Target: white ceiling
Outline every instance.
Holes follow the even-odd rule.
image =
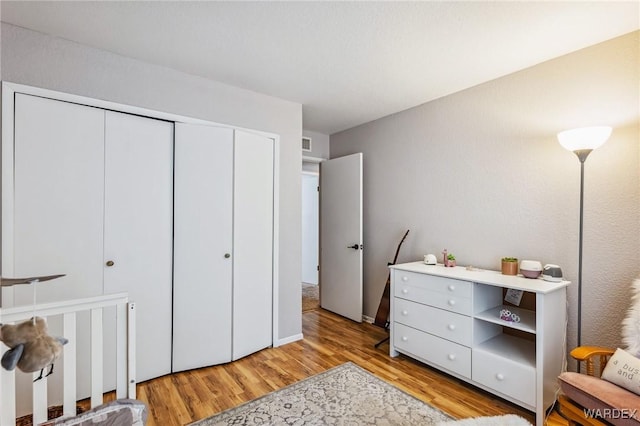
[[[330,134],[421,104],[640,28],[640,4],[637,0],[622,2],[605,1],[537,2],[211,2],[199,1],[119,2],[1,1],[2,21],[225,83],[303,104],[304,129]]]

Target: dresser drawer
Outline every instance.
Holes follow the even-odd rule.
[[[471,378],[471,352],[470,348],[454,343],[396,322],[393,325],[393,341],[395,348],[401,351],[405,351],[413,356],[421,358],[442,368],[458,374],[466,378]]]
[[[437,308],[398,298],[394,298],[394,321],[411,327],[466,346],[471,346],[471,331],[472,321],[471,317],[447,311]]]
[[[468,282],[401,271],[394,271],[394,296],[466,315],[471,315],[472,305],[470,296],[471,292],[471,283]]]
[[[397,285],[396,288],[400,288],[399,284],[403,284],[409,287],[415,287],[430,291],[461,297],[471,298],[472,286],[471,282],[425,274],[398,270],[394,270],[394,276]]]
[[[472,356],[472,379],[477,382],[503,394],[513,398],[531,406],[536,406],[536,375],[535,368],[527,365],[516,363],[507,358],[479,350],[474,350]]]
[[[460,297],[454,294],[447,294],[429,290],[419,287],[411,286],[407,284],[395,285],[395,297],[409,300],[465,315],[471,315],[472,305],[470,298]]]

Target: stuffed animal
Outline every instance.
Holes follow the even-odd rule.
[[[37,381],[43,378],[44,369],[50,365],[50,371],[44,377],[52,374],[55,360],[62,354],[63,346],[69,341],[62,337],[53,337],[47,334],[47,327],[45,319],[35,316],[35,322],[33,318],[15,325],[7,324],[0,326],[0,340],[10,348],[2,357],[1,362],[2,367],[10,371],[17,367],[25,373],[31,373],[40,370],[40,376],[33,381]]]

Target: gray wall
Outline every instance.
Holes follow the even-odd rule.
[[[302,109],[301,105],[135,60],[61,39],[2,23],[1,48],[3,80],[172,113],[227,124],[280,134],[280,155],[279,294],[278,331],[280,340],[301,338],[301,292],[300,287],[301,271],[301,188],[300,179],[301,165]]]
[[[330,139],[329,135],[323,134],[318,132],[303,130],[303,136],[308,137],[312,139],[312,152],[303,152],[303,155],[305,156],[328,159],[329,158],[330,146]]]
[[[303,151],[303,156],[324,159],[328,159],[329,155],[330,139],[329,135],[311,131],[303,130],[303,136],[308,137],[312,139],[312,152]],[[319,173],[319,163],[303,160],[302,169],[304,172]]]
[[[576,306],[580,167],[576,156],[559,145],[555,136],[559,131],[584,126],[606,124],[614,127],[610,141],[590,155],[585,165],[585,187],[582,343],[618,346],[620,339],[620,323],[629,304],[630,282],[640,274],[640,212],[639,33],[635,32],[390,116],[330,136],[331,158],[361,151],[364,157],[364,248],[364,314],[374,317],[387,275],[386,263],[392,259],[397,244],[406,228],[411,230],[400,257],[401,262],[420,260],[425,253],[440,254],[444,247],[457,256],[458,264],[498,270],[500,257],[509,256],[560,264],[566,278],[575,283],[569,288],[568,346],[576,343]]]

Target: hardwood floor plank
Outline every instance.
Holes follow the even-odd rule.
[[[320,309],[303,312],[303,329],[304,339],[276,348],[269,348],[231,363],[174,374],[138,384],[138,398],[147,403],[149,410],[148,426],[184,425],[256,398],[346,362],[351,361],[393,385],[457,418],[498,415],[514,413],[534,422],[534,414],[466,383],[404,356],[389,358],[387,342],[376,349],[374,345],[386,336],[386,332],[380,328],[366,323],[359,324]],[[549,421],[549,425],[567,425],[555,412]]]

